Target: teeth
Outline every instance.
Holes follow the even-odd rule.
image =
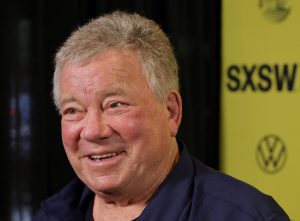
[[[100,160],[113,157],[119,154],[117,153],[106,153],[108,154],[97,155],[93,155],[89,157],[93,160]]]

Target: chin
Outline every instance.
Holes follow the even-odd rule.
[[[119,185],[117,180],[116,177],[112,176],[104,176],[106,177],[101,177],[91,178],[86,182],[83,181],[93,192],[98,193],[110,194],[116,192],[118,188],[121,185]]]

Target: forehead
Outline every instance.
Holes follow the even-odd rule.
[[[67,81],[73,79],[82,78],[79,80],[83,80],[85,78],[95,78],[99,77],[114,78],[119,78],[125,80],[129,77],[145,79],[144,71],[136,55],[133,51],[126,49],[111,49],[103,53],[92,56],[92,57],[79,62],[70,62],[66,63],[62,70],[61,82]]]
[[[148,82],[144,74],[143,69],[135,53],[130,50],[112,49],[80,62],[70,62],[65,65],[62,70],[62,74],[60,83],[61,87],[61,97],[69,93],[71,87],[87,92],[92,91],[106,90],[110,87],[125,85],[137,88],[149,88]]]

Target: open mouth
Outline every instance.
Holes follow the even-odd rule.
[[[90,159],[94,161],[99,161],[115,157],[122,153],[123,152],[112,152],[114,153],[109,153],[98,155],[93,155],[89,156]]]

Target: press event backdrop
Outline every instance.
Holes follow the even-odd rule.
[[[222,160],[221,167],[223,171],[252,184],[264,192],[273,196],[286,211],[292,220],[299,221],[300,217],[299,203],[300,195],[300,169],[299,165],[300,151],[300,72],[299,68],[300,56],[300,1],[294,0],[224,0],[222,4],[222,63],[221,116],[221,138]]]

